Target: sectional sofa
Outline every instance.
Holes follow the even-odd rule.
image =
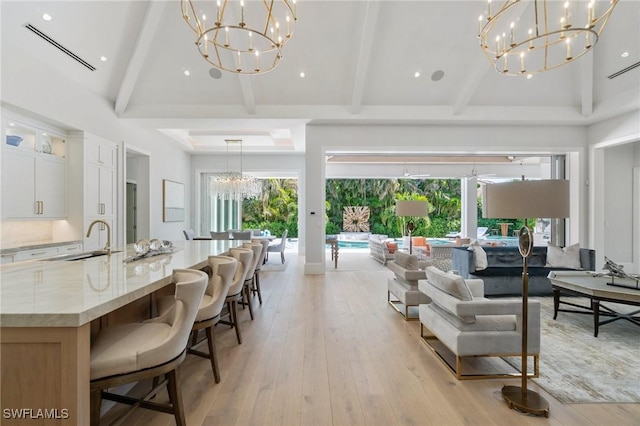
[[[452,252],[452,268],[464,278],[469,279],[478,278],[484,281],[484,294],[488,296],[514,296],[522,294],[522,282],[523,260],[518,247],[483,247],[487,260],[487,269],[477,269],[478,263],[474,251],[466,247],[453,247]],[[580,268],[556,267],[547,267],[547,247],[541,246],[535,246],[528,262],[529,284],[529,295],[552,295],[551,283],[547,277],[551,270],[595,270],[595,250],[583,248],[579,248],[579,256]]]

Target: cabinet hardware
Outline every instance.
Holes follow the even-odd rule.
[[[41,251],[39,252],[35,252],[31,253],[31,256],[37,256],[42,255],[48,253],[45,251]]]

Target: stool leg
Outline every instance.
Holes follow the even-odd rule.
[[[249,309],[251,320],[255,319],[254,318],[250,293],[250,285],[245,282],[244,288],[244,292],[246,297],[246,302],[249,308]]]
[[[231,301],[231,315],[232,321],[234,325],[236,333],[238,344],[242,344],[242,340],[241,333],[239,327],[237,313],[237,304],[235,300]]]
[[[170,401],[172,405],[177,426],[185,426],[186,424],[183,407],[182,398],[181,392],[179,388],[179,376],[177,368],[167,373],[166,372],[167,384],[167,390],[169,395]]]
[[[257,272],[256,271],[255,280],[255,290],[258,296],[260,305],[262,304],[262,299],[261,292],[259,275],[261,275]]]
[[[214,329],[215,325],[210,325],[212,326],[206,328],[205,330],[208,342],[210,357],[214,378],[216,383],[220,383],[221,380],[220,375],[219,368],[217,360],[216,351],[215,336],[215,331]]]
[[[90,393],[90,422],[91,426],[98,426],[100,422],[100,417],[102,394],[102,390],[92,390]]]

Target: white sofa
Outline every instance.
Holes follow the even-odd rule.
[[[463,371],[463,359],[467,357],[520,356],[522,345],[522,299],[496,299],[492,300],[484,298],[484,285],[481,279],[464,279],[460,276],[442,271],[435,267],[431,266],[426,268],[426,279],[419,280],[418,289],[433,301],[429,304],[420,304],[419,309],[419,319],[421,323],[421,337],[440,357],[449,367],[459,380],[473,378],[506,377],[518,376],[518,373],[497,373],[491,374],[479,372],[468,374]],[[534,367],[532,377],[538,377],[538,360],[540,349],[540,302],[530,300],[528,304],[528,356],[533,357]],[[443,344],[455,358],[455,366],[446,361],[446,355],[442,349]],[[436,340],[442,344],[439,350]]]
[[[385,239],[382,239],[373,237],[369,239],[370,256],[384,265],[386,265],[388,261],[394,259],[394,254],[389,253],[386,243]]]
[[[431,264],[427,261],[419,261],[417,256],[400,251],[395,251],[394,260],[388,261],[387,266],[396,276],[388,278],[388,284],[387,299],[388,303],[402,315],[405,320],[418,320],[417,310],[417,306],[421,304],[430,303],[432,300],[418,289],[418,280],[427,278],[424,269]]]

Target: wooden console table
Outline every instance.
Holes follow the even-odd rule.
[[[338,263],[338,255],[339,251],[338,240],[335,238],[327,238],[325,243],[330,245],[331,253],[331,258],[334,262],[334,268],[337,269]]]

